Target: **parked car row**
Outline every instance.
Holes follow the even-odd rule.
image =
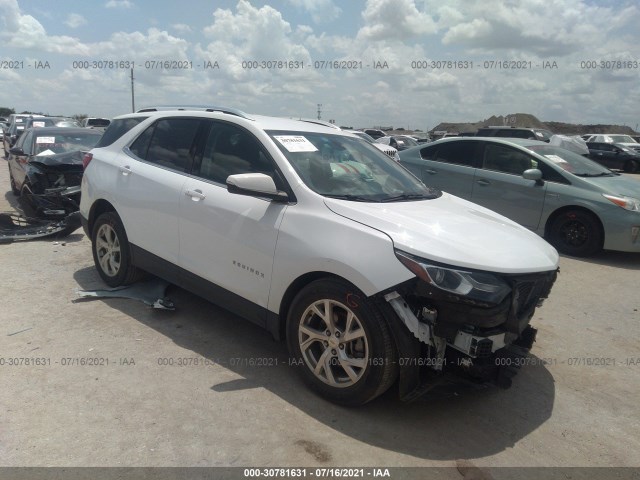
[[[592,255],[601,249],[640,252],[640,183],[629,179],[571,151],[536,140],[462,137],[442,140],[400,152],[401,163],[425,183],[491,209],[538,233],[563,253],[581,256]]]
[[[451,378],[477,384],[491,383],[507,388],[534,343],[537,331],[530,323],[536,309],[550,293],[558,271],[558,250],[574,255],[590,255],[603,248],[640,252],[640,215],[639,184],[566,149],[538,140],[490,137],[462,137],[421,144],[409,137],[384,135],[374,141],[363,132],[350,132],[318,120],[298,120],[252,115],[225,107],[151,107],[115,118],[105,130],[41,127],[28,129],[10,151],[11,188],[32,200],[32,207],[50,215],[66,212],[67,204],[40,205],[36,190],[77,202],[77,184],[81,185],[79,210],[99,275],[111,288],[133,283],[146,271],[189,290],[269,330],[275,338],[286,340],[291,358],[307,385],[327,399],[347,405],[365,404],[395,385],[401,398],[411,400]],[[78,151],[84,151],[82,183]]]

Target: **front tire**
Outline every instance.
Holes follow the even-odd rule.
[[[8,163],[10,183],[11,190],[14,196],[19,196],[20,194],[20,190],[18,189],[11,171],[11,168]]]
[[[372,400],[387,390],[393,383],[397,375],[396,348],[387,324],[380,311],[372,301],[347,282],[335,279],[321,279],[313,282],[300,291],[293,301],[287,319],[287,339],[290,354],[304,381],[316,392],[333,402],[351,406],[361,405]]]
[[[624,166],[624,171],[627,173],[636,173],[638,172],[640,168],[640,164],[638,161],[634,160],[628,160]]]
[[[566,254],[579,257],[584,257],[592,255],[596,253],[602,248],[603,240],[603,236],[600,225],[598,221],[593,214],[578,210],[571,210],[564,212],[554,219],[550,227],[549,234],[549,242],[559,251]]]
[[[124,227],[118,215],[114,212],[105,212],[97,218],[92,231],[92,250],[95,266],[104,282],[111,287],[116,287],[132,283],[140,279],[142,272],[131,263],[130,247]]]

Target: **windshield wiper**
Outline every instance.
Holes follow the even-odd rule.
[[[369,198],[351,194],[324,194],[325,197],[352,201],[367,202],[376,202],[378,201],[370,198]]]
[[[579,173],[575,174],[576,176],[583,177],[589,177],[589,178],[593,177],[612,176],[616,176],[620,175],[620,174],[613,172],[602,172],[600,173],[595,174],[587,173]]]
[[[380,200],[380,202],[387,202],[404,201],[408,200],[427,199],[432,199],[436,197],[431,194],[409,194],[405,193],[403,194],[397,195],[385,198]]]

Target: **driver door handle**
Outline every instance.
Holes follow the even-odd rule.
[[[486,186],[491,184],[491,182],[487,180],[483,179],[480,179],[475,182],[482,186]]]
[[[437,171],[429,169],[425,169],[424,171],[429,174],[433,175],[438,173]]]
[[[194,201],[198,201],[203,200],[207,197],[206,196],[201,190],[197,189],[195,190],[187,190],[185,191],[185,195],[189,196]]]
[[[132,173],[130,166],[126,165],[124,166],[119,167],[119,171],[125,176],[126,176]]]

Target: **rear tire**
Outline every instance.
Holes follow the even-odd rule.
[[[38,217],[39,213],[38,208],[34,199],[32,189],[30,184],[25,181],[22,186],[19,195],[21,205],[24,212],[25,216],[30,217]]]
[[[94,225],[91,238],[92,242],[92,250],[95,266],[104,282],[111,287],[116,287],[133,283],[142,277],[143,272],[133,265],[128,239],[120,218],[115,212],[106,212],[99,216]]]
[[[569,210],[561,214],[553,220],[549,230],[548,240],[556,249],[562,253],[578,257],[583,257],[590,256],[601,250],[603,242],[603,236],[600,225],[597,219],[593,214],[579,210]]]
[[[300,291],[293,301],[287,317],[287,341],[292,361],[309,387],[325,398],[336,403],[352,406],[361,405],[372,400],[387,390],[394,382],[397,376],[397,352],[388,325],[376,305],[349,283],[335,279],[322,279],[313,282]]]

